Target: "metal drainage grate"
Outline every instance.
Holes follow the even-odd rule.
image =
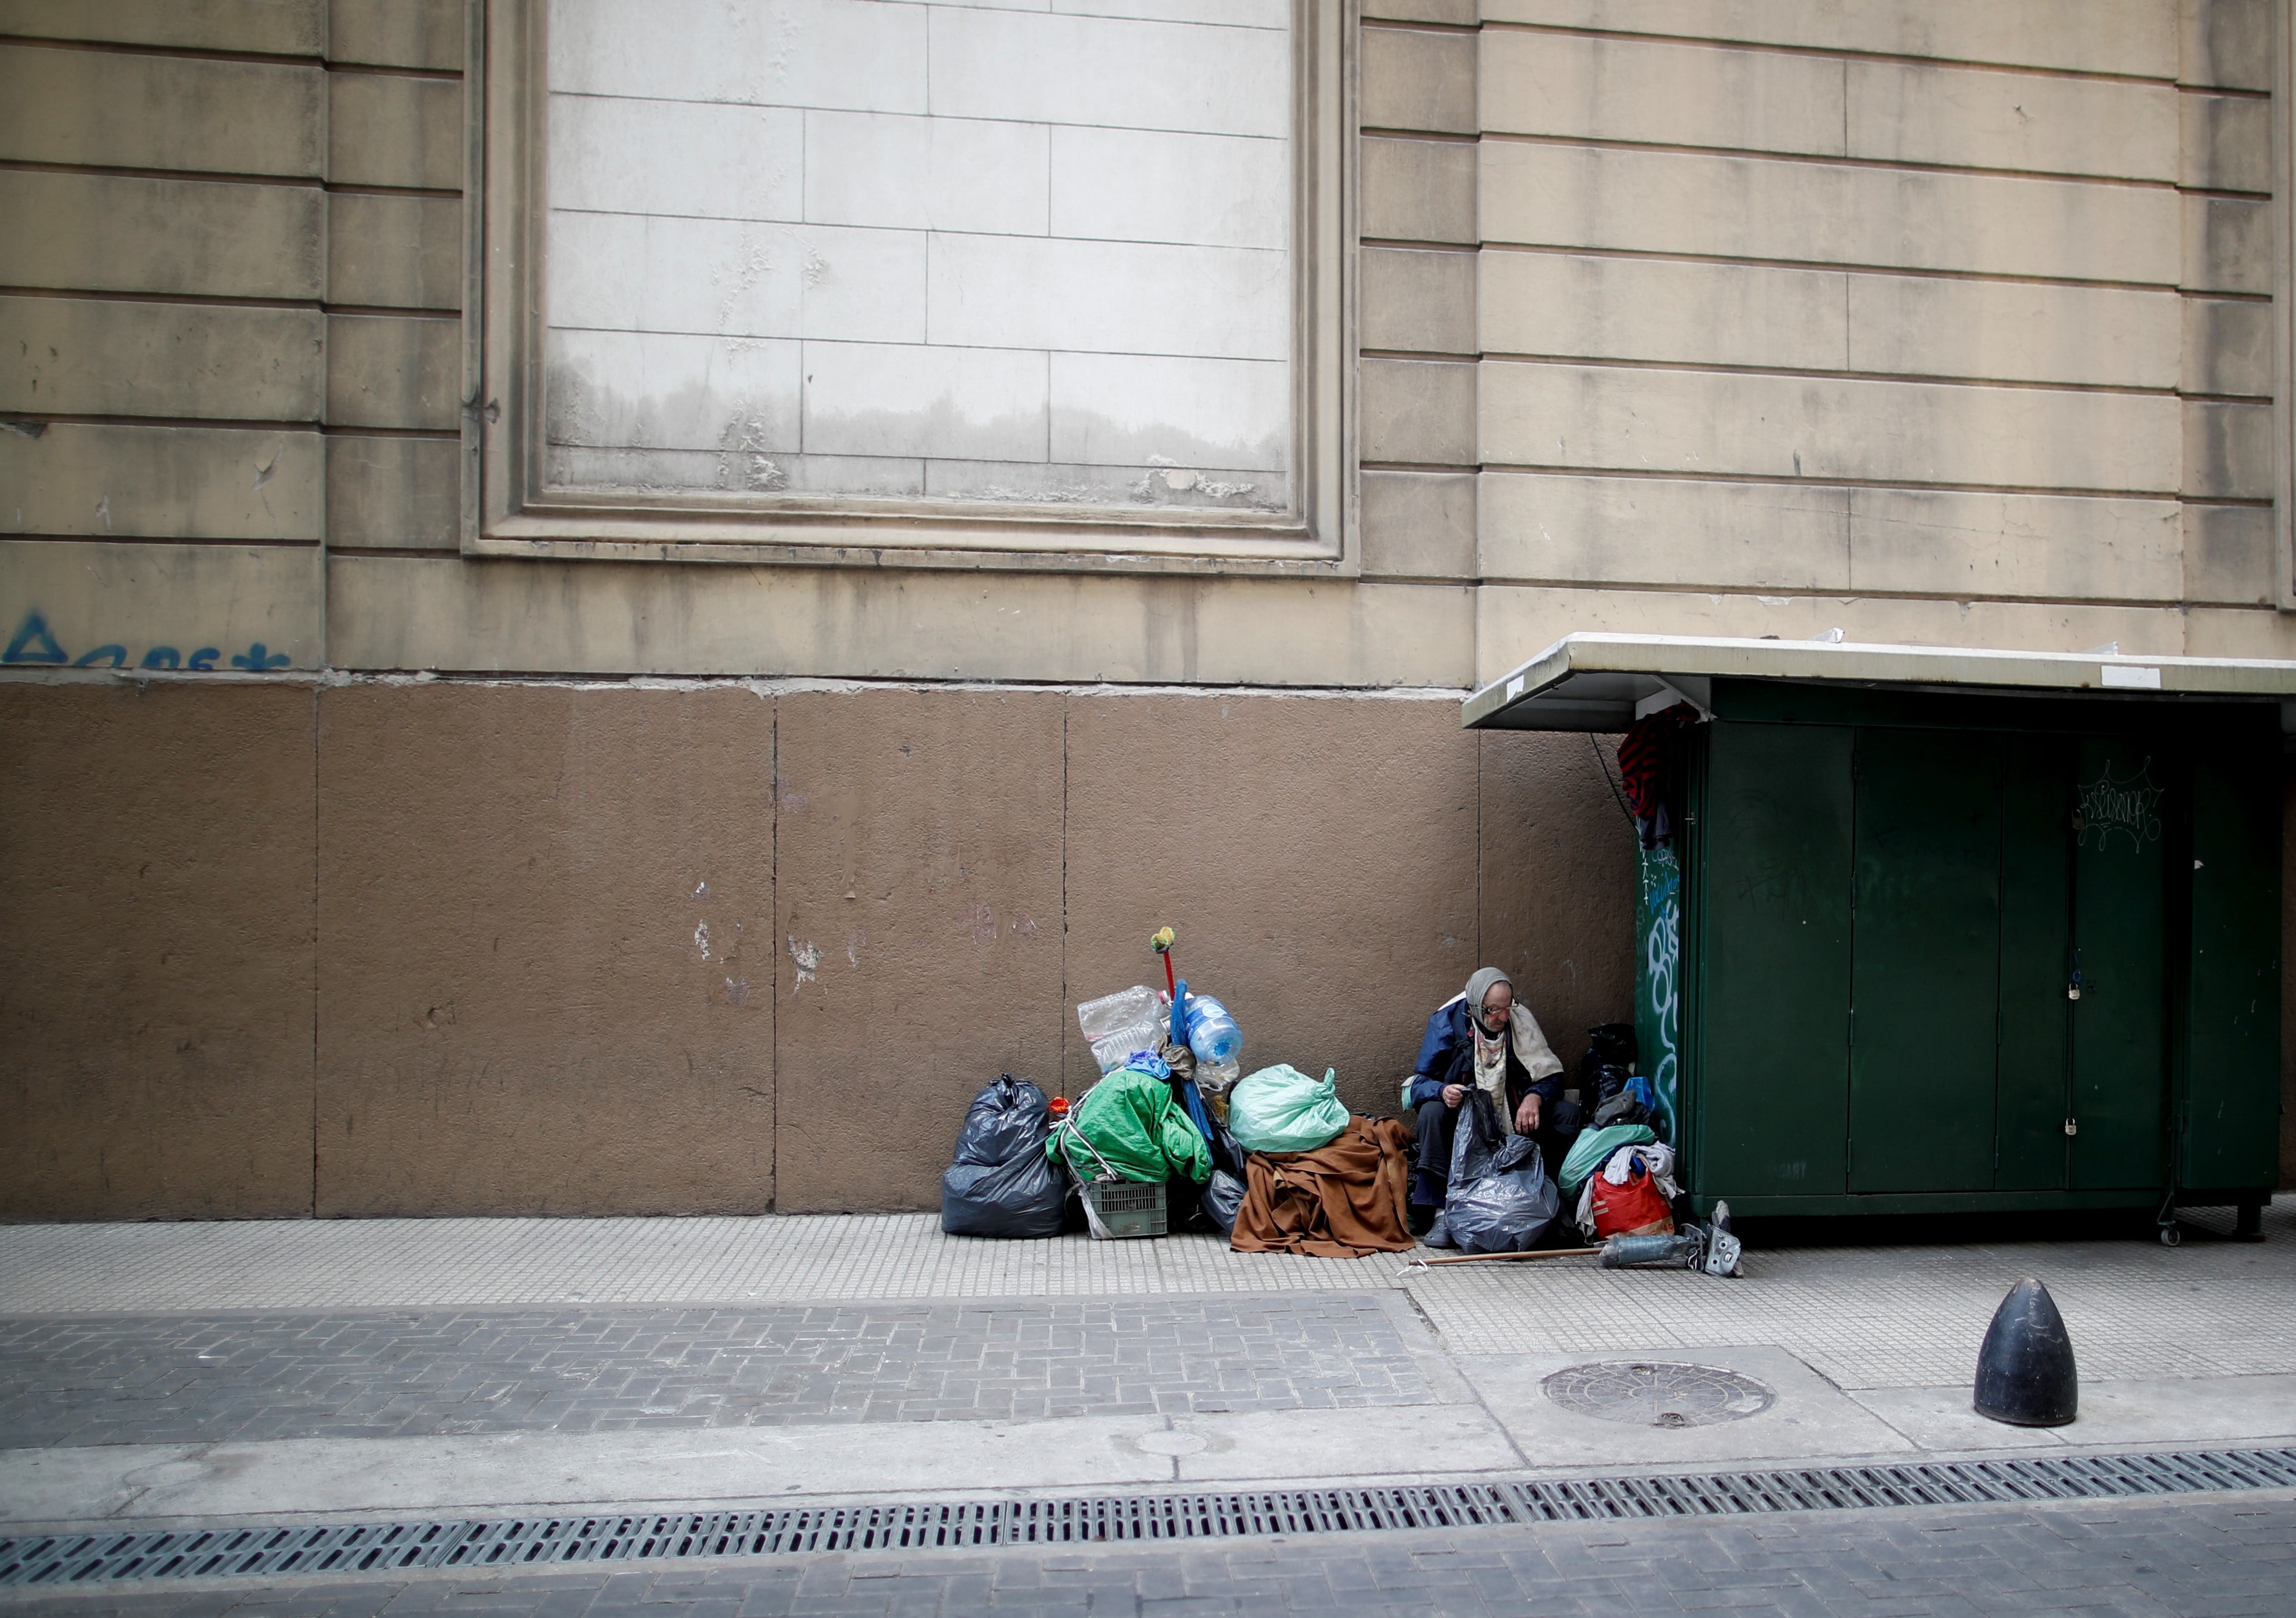
[[[349,1574],[887,1549],[973,1548],[1218,1539],[1599,1520],[1645,1519],[2296,1488],[2296,1448],[1813,1468],[1670,1476],[780,1509],[53,1535],[0,1540],[0,1586],[63,1586],[131,1579]]]

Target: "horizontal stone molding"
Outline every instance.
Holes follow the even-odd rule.
[[[1484,464],[1988,487],[2028,490],[2169,492],[2180,487],[2177,399],[2169,396],[1488,360],[1480,367],[1479,445]]]
[[[0,540],[0,621],[15,647],[9,666],[192,669],[249,673],[322,667],[322,553],[315,546],[154,544],[62,540]]]
[[[0,35],[180,49],[318,57],[328,40],[328,0],[0,0]],[[395,4],[397,0],[369,0],[370,4]],[[336,0],[335,12],[340,17],[344,0]]]
[[[1481,230],[1488,242],[2125,283],[2176,284],[2179,275],[2177,193],[2165,188],[1749,157],[1488,140],[1480,145]]]
[[[1914,275],[1887,275],[1715,262],[1491,250],[1480,255],[1481,347],[1488,353],[2159,389],[2175,388],[2179,378],[2180,301],[2175,292]]]
[[[324,160],[325,74],[314,66],[0,44],[0,104],[10,111],[0,122],[0,158],[49,163],[318,178]]]
[[[1472,656],[1472,589],[1463,585],[972,571],[912,571],[890,591],[884,575],[865,569],[616,567],[542,562],[512,566],[444,558],[336,557],[329,571],[330,652],[337,668],[632,674],[640,673],[1385,686],[1466,685]]]
[[[319,434],[310,431],[57,423],[33,433],[0,431],[0,525],[6,532],[103,538],[200,540],[316,541],[324,536],[324,459]]]
[[[299,422],[319,420],[326,368],[325,317],[316,310],[34,297],[0,297],[0,409],[27,414],[203,418],[218,421]]]
[[[168,296],[315,300],[321,296],[327,254],[328,198],[316,187],[43,171],[0,170],[0,218],[11,222],[0,234],[0,284],[70,291],[163,294]]]
[[[2006,6],[1991,0],[1886,0],[1857,5],[1769,4],[1760,0],[1481,0],[1483,23],[1515,23],[1873,54],[1918,57],[2169,79],[2177,76],[2180,47],[2177,9],[2155,0],[2035,0]]]
[[[1481,36],[1481,107],[1487,131],[1652,144],[1826,156],[1902,163],[2174,182],[2178,174],[2179,97],[2172,86],[1953,68],[1906,62],[1841,61],[1816,54],[1737,49],[1614,36],[1488,29]]]

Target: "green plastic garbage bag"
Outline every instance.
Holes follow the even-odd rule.
[[[1107,1074],[1078,1102],[1067,1123],[1054,1130],[1045,1149],[1054,1162],[1066,1161],[1080,1180],[1092,1181],[1111,1170],[1126,1180],[1158,1184],[1180,1174],[1199,1184],[1209,1179],[1212,1163],[1207,1145],[1185,1113],[1176,1105],[1169,1081],[1128,1066]]]
[[[1320,1082],[1286,1064],[1277,1064],[1244,1076],[1230,1091],[1228,1129],[1247,1152],[1287,1153],[1316,1151],[1328,1145],[1347,1128],[1349,1113],[1335,1094],[1335,1071],[1328,1069]]]
[[[1575,1197],[1587,1178],[1598,1170],[1620,1147],[1652,1143],[1657,1137],[1646,1125],[1630,1124],[1586,1129],[1578,1138],[1565,1158],[1556,1179],[1566,1199]]]

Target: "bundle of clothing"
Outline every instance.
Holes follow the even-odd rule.
[[[1374,1252],[1404,1252],[1414,1245],[1406,1221],[1412,1130],[1405,1121],[1350,1116],[1337,1138],[1317,1150],[1290,1153],[1251,1152],[1245,1161],[1247,1188],[1230,1236],[1233,1251],[1257,1253],[1281,1252],[1335,1258],[1362,1257]]]
[[[1620,1146],[1609,1154],[1599,1170],[1587,1176],[1578,1198],[1576,1219],[1581,1231],[1591,1241],[1603,1241],[1615,1236],[1671,1235],[1677,1230],[1672,1211],[1680,1192],[1673,1175],[1676,1157],[1671,1147],[1651,1140]]]

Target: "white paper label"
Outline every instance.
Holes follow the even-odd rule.
[[[2161,670],[2157,667],[2138,667],[2120,665],[2103,665],[2102,669],[2102,683],[2105,687],[2158,690],[2162,687]]]
[[[1523,677],[1518,676],[1509,679],[1505,694],[1507,700],[1513,700],[1521,696],[1525,689],[1525,680]]]

